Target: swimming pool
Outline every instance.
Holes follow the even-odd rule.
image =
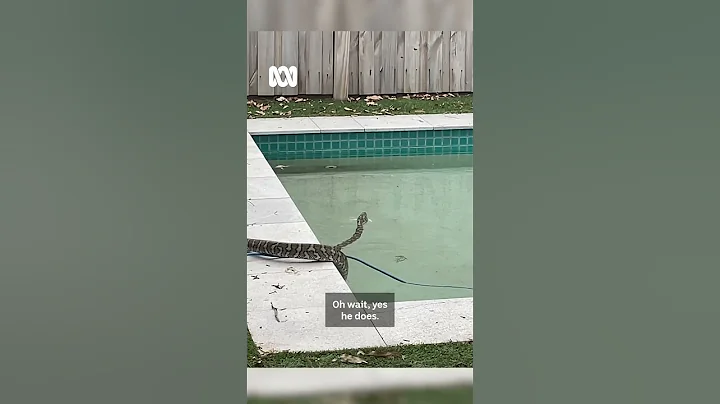
[[[358,214],[364,210],[370,219],[360,240],[344,249],[347,254],[364,260],[406,281],[423,284],[472,286],[472,155],[449,156],[389,157],[358,159],[308,160],[285,161],[271,159],[270,164],[283,169],[276,169],[277,176],[322,244],[336,244],[353,234]],[[472,291],[465,289],[424,287],[402,283],[351,259],[348,283],[354,293],[394,293],[396,301],[404,301],[467,297],[472,296]]]
[[[345,282],[331,263],[248,257],[248,327],[257,345],[265,350],[305,352],[406,344],[424,344],[473,340],[472,279],[472,114],[420,115],[262,119],[248,121],[247,177],[248,197],[247,211],[248,237],[288,242],[337,244],[354,234],[358,213],[366,211],[371,221],[360,239],[343,250],[349,255],[364,260],[408,282],[462,286],[466,289],[444,289],[405,285],[350,259],[350,276]],[[395,292],[395,327],[326,327],[327,293],[355,293],[359,292]],[[302,337],[286,337],[300,330]]]

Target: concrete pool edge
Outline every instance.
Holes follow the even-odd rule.
[[[473,113],[464,113],[462,114],[436,114],[414,115],[352,116],[324,117],[269,118],[260,118],[248,120],[247,124],[248,132],[252,135],[296,134],[313,133],[360,132],[395,131],[426,130],[457,129],[473,129]]]
[[[423,344],[466,341],[473,340],[473,297],[463,298],[396,302],[395,327],[376,327],[328,328],[324,326],[324,293],[352,293],[332,263],[302,262],[295,260],[271,260],[255,257],[247,257],[247,304],[248,328],[257,346],[265,352],[289,351],[294,352],[307,352],[408,344]],[[247,210],[248,237],[317,244],[318,240],[254,141],[249,130],[247,134],[248,203]],[[265,121],[285,121],[274,125],[274,129],[266,129],[266,135],[280,130],[297,133],[299,129],[291,126],[296,123],[308,131],[316,118],[272,118]],[[332,117],[333,121],[346,131],[348,124],[344,128],[341,119],[352,119],[355,123],[358,117]],[[459,126],[459,118],[451,118],[455,124]],[[389,124],[385,124],[381,130],[389,130]],[[414,129],[396,126],[397,130]],[[435,117],[438,122],[443,118]]]

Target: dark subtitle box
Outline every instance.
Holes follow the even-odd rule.
[[[326,298],[325,319],[326,327],[394,327],[395,317],[395,298],[394,293],[327,293]]]

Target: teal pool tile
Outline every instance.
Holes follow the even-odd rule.
[[[328,133],[324,134],[296,134],[252,136],[255,142],[262,153],[269,159],[307,159],[330,158],[385,157],[393,156],[446,155],[471,154],[473,149],[473,133],[471,129],[436,130],[364,132]]]

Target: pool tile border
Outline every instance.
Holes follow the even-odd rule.
[[[465,155],[473,153],[472,114],[433,114],[427,115],[365,116],[351,117],[277,118],[248,120],[248,129],[264,156],[271,160],[327,159],[348,158],[423,156],[454,155]]]
[[[247,322],[254,341],[261,350],[268,352],[288,351],[293,352],[308,352],[406,344],[420,344],[473,340],[473,298],[446,299],[402,302],[396,302],[396,326],[392,328],[376,327],[326,328],[324,322],[324,294],[329,292],[338,293],[351,293],[350,289],[332,264],[294,260],[269,260],[256,257],[247,257]],[[248,237],[284,240],[295,242],[318,243],[316,237],[259,149],[249,129],[247,148],[248,181],[247,228]],[[311,130],[316,118],[279,118],[262,120],[276,122],[251,125],[255,120],[248,121],[248,127],[253,129],[256,135],[286,133],[297,133]],[[327,126],[333,123],[344,129],[361,123],[351,117],[334,117],[319,124]],[[464,129],[459,125],[472,124],[472,113],[468,117],[449,117],[446,125],[457,125],[451,129]],[[443,118],[437,117],[419,120],[413,116],[409,121],[426,123],[435,119],[434,125],[444,124]],[[409,129],[393,126],[389,128],[400,131]],[[404,119],[394,119],[398,126]],[[278,309],[277,319],[272,306]]]

